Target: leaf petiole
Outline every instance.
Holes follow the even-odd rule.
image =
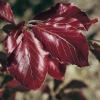
[[[28,24],[37,23],[43,23],[45,21],[39,20],[31,20],[27,22]]]

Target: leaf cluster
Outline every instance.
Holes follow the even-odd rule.
[[[3,71],[8,70],[13,77],[23,86],[33,90],[37,92],[38,89],[42,84],[45,80],[47,73],[56,79],[60,80],[64,79],[64,76],[67,65],[71,64],[83,68],[81,67],[89,66],[88,60],[88,56],[89,48],[96,56],[98,60],[99,58],[99,45],[90,43],[89,41],[89,46],[86,37],[85,37],[80,30],[87,31],[90,27],[90,26],[98,21],[96,18],[94,20],[90,20],[85,12],[82,11],[77,7],[70,3],[58,3],[54,6],[52,6],[49,10],[42,12],[38,14],[31,20],[27,22],[23,21],[17,24],[14,21],[14,16],[10,6],[7,2],[0,0],[0,20],[3,20],[7,22],[12,23],[10,24],[5,26],[1,29],[4,31],[8,34],[5,40],[4,41],[5,47],[7,54],[6,65],[4,65],[4,67],[2,62],[2,67],[0,67],[2,72]],[[73,94],[68,94],[71,95]]]

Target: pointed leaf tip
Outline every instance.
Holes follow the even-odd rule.
[[[74,64],[80,67],[89,66],[88,59],[88,47],[85,36],[78,30],[88,30],[90,26],[98,21],[97,19],[91,20],[88,17],[86,13],[82,11],[77,7],[69,3],[58,3],[50,9],[46,11],[36,15],[33,20],[34,20],[35,24],[31,23],[32,28],[33,32],[26,30],[28,29],[22,29],[26,22],[22,22],[13,29],[11,29],[10,34],[5,41],[5,45],[7,52],[9,55],[7,59],[7,67],[9,71],[16,79],[18,81],[24,86],[35,91],[39,90],[38,89],[45,80],[45,79],[47,72],[52,76],[57,79],[63,79],[66,67],[66,64]],[[5,13],[4,9],[4,14],[0,13],[0,18],[5,20],[6,21],[13,23],[13,15],[10,6],[3,6],[9,8],[9,14],[8,12],[6,17]],[[5,4],[7,4],[8,3],[1,1]],[[3,10],[2,8],[0,11],[2,12]]]
[[[12,51],[7,59],[8,63],[7,64],[7,68],[12,75],[16,78],[16,80],[20,82],[22,86],[24,86],[35,91],[39,90],[38,89],[44,81],[48,70],[48,68],[46,64],[47,62],[48,64],[47,59],[48,54],[47,52],[43,50],[42,44],[36,39],[33,33],[25,30],[25,32],[24,30],[22,34],[21,32],[19,36],[22,35],[24,36],[20,38],[20,41],[18,45],[17,42],[14,46],[14,47],[13,51]],[[16,32],[12,33],[10,37],[7,37],[8,39],[6,40],[8,40],[10,39],[8,38],[12,38],[14,34],[17,34],[15,33]],[[7,43],[8,44],[12,44],[13,46],[13,39],[11,43],[10,41],[6,41]],[[10,50],[8,45],[7,44],[6,47],[7,48]],[[14,39],[14,40],[18,40],[16,39],[18,38]]]
[[[64,78],[65,73],[66,69],[66,64],[62,64],[59,62],[60,61],[51,57],[49,57],[48,60],[48,72],[50,75],[51,76],[59,80],[63,80]]]
[[[4,1],[0,0],[0,19],[3,20],[4,20],[13,24],[14,24],[14,16],[9,3],[8,3]]]
[[[60,23],[42,23],[44,24],[40,24],[33,26],[33,31],[36,37],[37,38],[43,43],[50,54],[55,58],[59,59],[60,63],[64,64],[71,63],[69,64],[74,64],[80,67],[89,66],[88,59],[88,46],[84,35],[79,31],[73,27],[64,23],[58,24]]]

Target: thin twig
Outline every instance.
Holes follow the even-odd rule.
[[[39,20],[31,20],[26,23],[28,24],[37,22],[35,23],[43,23],[45,21]]]

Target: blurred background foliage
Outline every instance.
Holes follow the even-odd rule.
[[[11,4],[11,7],[15,17],[15,22],[18,23],[23,20],[25,21],[29,21],[30,20],[38,13],[48,9],[50,6],[54,5],[58,2],[69,2],[74,4],[87,13],[90,19],[98,18],[99,21],[100,19],[100,0],[64,0],[4,0]],[[82,68],[82,69],[75,66],[69,65],[71,66],[67,66],[67,68],[64,81],[63,82],[60,87],[56,87],[59,89],[56,92],[60,89],[65,85],[72,81],[73,80],[79,80],[83,82],[87,85],[88,88],[82,89],[82,91],[87,100],[100,100],[100,65],[99,63],[91,52],[89,52],[89,60],[90,66],[88,67]],[[29,91],[24,93],[18,92],[16,93],[15,100],[50,100],[48,92],[45,93],[40,91],[40,90],[36,93],[35,93],[31,90]],[[88,32],[83,32],[87,39],[95,39],[100,40],[100,22],[98,22],[98,23],[92,26]],[[52,92],[53,88],[56,83],[54,83],[54,79],[52,77],[48,76],[47,75],[46,83],[45,81],[44,85],[48,85],[50,88],[52,93],[51,94],[52,95],[53,92]],[[0,41],[2,41],[2,40],[6,35],[5,33],[0,31]],[[3,42],[0,42],[0,52],[5,52],[3,44]],[[7,22],[0,21],[0,30],[6,23]],[[61,99],[61,98],[57,100],[76,100],[75,98],[69,99]],[[3,80],[2,75],[0,75],[0,82]],[[86,100],[84,99],[76,99],[79,100]],[[2,57],[1,55],[0,60]]]

